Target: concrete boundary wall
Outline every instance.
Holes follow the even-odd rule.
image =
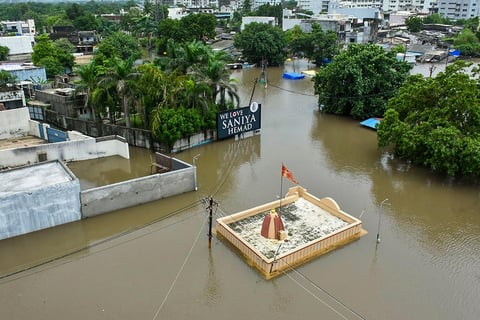
[[[62,142],[38,145],[20,148],[10,149],[0,151],[0,168],[5,167],[13,167],[31,164],[46,160],[73,161],[86,160],[117,155],[129,159],[129,147],[124,138],[118,136],[102,137],[102,139],[97,139],[88,137],[83,140],[79,140],[77,135],[77,140]]]
[[[82,214],[83,218],[87,218],[113,211],[138,205],[168,197],[195,190],[195,167],[189,166],[186,168],[159,174],[155,174],[148,176],[109,185],[82,191],[80,196],[81,198]]]

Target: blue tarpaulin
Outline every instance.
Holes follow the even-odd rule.
[[[376,130],[379,123],[380,123],[381,119],[382,118],[369,118],[359,123],[362,125]]]
[[[290,72],[286,72],[283,74],[283,78],[288,79],[296,80],[297,79],[302,79],[306,76],[305,75],[297,73]]]
[[[449,56],[452,56],[459,57],[461,53],[460,50],[456,49],[451,50],[449,52]]]

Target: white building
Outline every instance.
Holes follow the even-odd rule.
[[[442,16],[447,17],[451,19],[468,19],[480,16],[480,1],[476,0],[438,0],[438,13]]]
[[[427,13],[433,8],[437,1],[438,0],[350,0],[346,1],[338,0],[330,0],[329,6],[332,7],[355,8],[377,8],[381,9],[385,12],[393,12],[407,10],[420,12]],[[315,0],[304,0],[307,1],[315,2]],[[442,1],[451,1],[449,0],[439,0]]]
[[[171,1],[173,5],[177,5],[184,6],[188,8],[211,8],[213,7],[218,8],[219,6],[219,1],[217,0],[175,0]]]
[[[26,21],[1,21],[2,33],[7,34],[11,33],[18,36],[21,35],[28,35],[33,36],[37,33],[36,32],[35,24],[33,19],[29,19]]]
[[[246,25],[253,22],[271,24],[269,25],[275,26],[276,24],[275,18],[273,17],[266,17],[252,16],[248,16],[246,17],[242,17],[241,31],[242,30],[243,31]]]
[[[12,60],[22,59],[26,56],[30,56],[33,52],[34,41],[32,36],[26,35],[28,36],[16,36],[0,37],[0,46],[4,46],[9,48],[9,59]]]

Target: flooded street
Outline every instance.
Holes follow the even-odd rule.
[[[227,318],[232,320],[255,319],[275,320],[306,319],[336,320],[341,319],[398,320],[404,319],[477,320],[480,311],[480,187],[460,184],[393,158],[386,152],[377,148],[376,132],[362,127],[357,121],[319,113],[310,79],[294,80],[282,79],[282,72],[308,69],[304,62],[294,61],[281,68],[268,68],[268,87],[257,84],[252,100],[262,104],[262,126],[260,134],[240,140],[230,139],[203,145],[173,156],[191,164],[196,155],[198,191],[13,238],[0,241],[0,319],[192,319],[201,320]],[[332,197],[345,212],[361,219],[368,234],[357,241],[335,250],[272,280],[266,280],[227,245],[214,237],[208,250],[208,213],[202,199],[212,196],[218,204],[214,211],[215,219],[277,199],[281,191],[281,169],[282,161],[308,192],[319,197]],[[151,152],[131,147],[131,160],[118,157],[70,164],[70,169],[80,178],[82,190],[151,173]],[[248,105],[255,78],[260,76],[260,69],[253,68],[232,72],[239,81],[239,91],[243,106]],[[284,179],[282,194],[293,184]],[[382,242],[375,242],[378,232]]]

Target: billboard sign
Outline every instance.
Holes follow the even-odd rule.
[[[254,102],[249,106],[221,112],[217,113],[217,138],[222,139],[241,134],[250,131],[260,129],[261,125],[261,104]]]

